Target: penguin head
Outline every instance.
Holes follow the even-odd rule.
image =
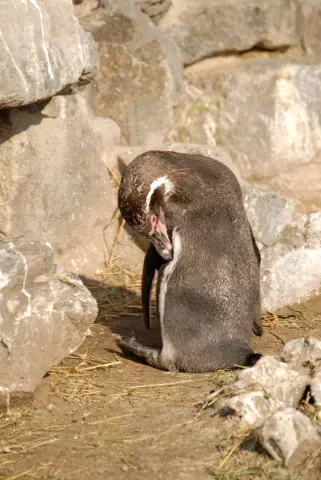
[[[186,154],[170,151],[147,151],[134,159],[127,167],[122,178],[118,195],[118,204],[122,215],[129,225],[138,233],[146,237],[151,241],[162,258],[167,261],[172,258],[172,229],[185,227],[196,218],[214,218],[214,213],[231,216],[239,207],[243,205],[241,189],[235,176],[230,169],[218,160],[200,155]]]
[[[159,254],[164,260],[168,261],[172,259],[171,228],[166,222],[166,205],[169,199],[175,193],[175,186],[168,170],[166,173],[166,165],[162,169],[159,161],[156,165],[154,161],[154,152],[148,152],[145,154],[141,155],[132,161],[127,168],[122,178],[118,194],[118,204],[122,215],[128,224],[138,233],[148,238],[153,244]]]

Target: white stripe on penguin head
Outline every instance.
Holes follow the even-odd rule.
[[[151,198],[156,189],[163,185],[165,185],[165,196],[167,195],[174,190],[174,186],[170,179],[168,177],[164,176],[160,177],[152,182],[151,186],[146,198],[145,211],[147,214],[149,211]]]

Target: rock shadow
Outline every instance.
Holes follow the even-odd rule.
[[[264,454],[265,452],[259,440],[259,436],[260,428],[257,428],[247,435],[244,439],[240,446],[240,450],[242,451],[253,452],[260,454]]]
[[[1,110],[0,115],[0,146],[14,136],[26,130],[33,125],[39,125],[44,118],[49,118],[46,114],[42,113],[42,111],[50,101],[50,99],[46,99],[29,105]]]

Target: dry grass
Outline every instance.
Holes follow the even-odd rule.
[[[268,312],[262,315],[262,325],[271,329],[271,330],[275,329],[280,326],[285,327],[292,329],[300,329],[306,322],[301,318],[297,317],[294,315],[285,315],[277,314],[277,312]]]
[[[32,476],[39,467],[34,469],[23,470],[19,473],[5,477],[1,474],[8,468],[15,468],[15,464],[19,462],[23,456],[33,454],[36,450],[40,449],[46,445],[50,445],[59,442],[61,432],[64,432],[67,427],[64,425],[37,426],[37,425],[30,426],[31,411],[25,410],[12,416],[9,421],[4,415],[0,420],[0,427],[6,434],[0,438],[0,478],[6,478],[6,480],[12,480],[18,478],[37,478]]]
[[[75,354],[71,355],[57,366],[52,368],[49,372],[51,376],[57,377],[51,388],[51,395],[59,396],[67,400],[72,400],[99,395],[104,395],[104,390],[102,386],[98,385],[93,382],[95,378],[92,372],[99,370],[106,370],[122,364],[121,360],[116,353],[107,353],[105,357],[100,357],[94,354],[89,356],[87,352],[78,352]],[[75,365],[75,359],[77,362]]]
[[[309,328],[309,326],[320,319],[320,315],[309,315],[309,321],[308,321],[306,312],[304,313],[298,309],[287,306],[275,312],[268,312],[262,315],[262,322],[263,326],[273,330],[279,327],[286,328],[292,330],[305,330]]]

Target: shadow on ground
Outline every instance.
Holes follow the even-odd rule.
[[[96,322],[107,327],[112,334],[117,334],[121,336],[130,336],[134,335],[138,341],[147,346],[154,348],[160,349],[162,345],[160,325],[156,315],[152,315],[152,325],[150,330],[146,329],[142,316],[141,301],[140,293],[139,289],[135,290],[127,289],[121,286],[110,286],[104,283],[82,278],[84,283],[97,301],[99,309],[98,316]],[[152,301],[152,308],[155,313],[155,297]],[[116,318],[110,316],[116,314]],[[129,353],[128,356],[133,357]]]

